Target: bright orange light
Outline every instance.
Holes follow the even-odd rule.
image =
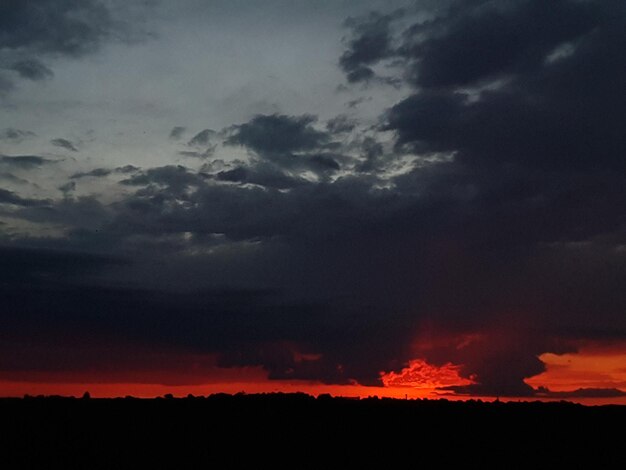
[[[390,387],[409,387],[421,389],[436,389],[434,388],[454,385],[467,385],[473,382],[464,378],[459,375],[460,366],[455,365],[448,363],[441,366],[434,366],[420,359],[411,360],[408,366],[398,373],[392,371],[381,376],[385,386]]]
[[[546,371],[539,375],[526,379],[527,383],[535,388],[542,386],[554,391],[564,391],[582,388],[609,388],[626,389],[626,345],[610,347],[601,347],[590,345],[582,347],[578,353],[558,355],[550,353],[543,354],[539,357],[546,365]]]

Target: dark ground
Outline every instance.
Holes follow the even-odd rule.
[[[317,398],[302,394],[270,394],[266,395],[214,395],[208,398],[114,399],[73,399],[56,397],[15,399],[0,399],[0,468],[114,469],[119,468],[397,468],[449,468],[460,465],[472,468],[563,468],[626,469],[626,407],[614,406],[590,407],[563,402],[559,403],[522,402],[514,403],[453,402],[442,400],[343,399],[324,396]]]

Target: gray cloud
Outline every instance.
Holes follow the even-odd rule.
[[[0,155],[0,164],[11,166],[18,168],[27,169],[38,167],[44,165],[50,164],[56,161],[39,156],[31,155],[24,155],[12,156]]]
[[[3,96],[10,91],[12,91],[15,87],[14,83],[9,78],[4,75],[0,73],[0,96]]]
[[[29,131],[11,128],[7,128],[0,131],[0,140],[15,143],[20,143],[25,140],[34,137],[35,135],[33,132]]]
[[[170,131],[169,138],[175,140],[179,140],[183,135],[186,131],[186,128],[181,126],[176,126]]]
[[[28,181],[18,177],[11,173],[7,172],[0,172],[0,179],[3,179],[10,182],[20,184],[28,184]]]
[[[13,192],[5,189],[0,188],[0,204],[8,204],[25,207],[36,206],[46,205],[51,201],[45,200],[28,198],[24,198],[19,196]]]
[[[95,51],[107,40],[131,40],[128,25],[113,16],[111,12],[112,3],[95,0],[34,0],[26,2],[7,0],[0,7],[0,63],[0,67],[16,72],[22,78],[32,80],[42,80],[53,77],[53,71],[39,59],[43,57],[54,58],[61,56],[76,58]],[[7,79],[5,89],[12,88],[11,80]]]
[[[66,139],[60,138],[55,138],[50,141],[53,145],[75,152],[79,151],[78,150],[74,144],[70,141]]]
[[[96,168],[86,172],[81,172],[75,173],[69,178],[76,179],[88,177],[104,177],[110,175],[113,171],[112,169],[102,168]]]
[[[209,158],[214,155],[217,145],[213,144],[208,147],[203,151],[179,151],[178,154],[185,157],[201,159],[205,159]]]
[[[326,127],[329,132],[333,134],[337,134],[348,133],[352,131],[356,128],[357,123],[355,121],[344,115],[340,115],[331,119],[326,123]]]
[[[328,135],[315,129],[310,125],[315,121],[315,117],[307,115],[295,117],[273,114],[275,115],[257,115],[251,121],[233,127],[231,136],[226,140],[229,145],[242,145],[247,147],[261,155],[268,156],[289,154],[293,152],[311,150],[317,148],[328,141]]]
[[[352,83],[368,81],[374,78],[375,74],[370,66],[389,56],[392,52],[392,38],[390,28],[390,23],[402,15],[402,10],[393,14],[385,15],[374,12],[363,18],[350,18],[345,21],[344,25],[352,30],[353,35],[347,42],[348,47],[339,60],[339,64],[346,74],[348,82]]]
[[[68,197],[75,191],[76,187],[76,183],[75,181],[71,181],[62,185],[58,188],[66,199]]]
[[[292,116],[274,114],[272,115],[258,115],[252,118],[249,122],[234,126],[229,130],[230,134],[225,142],[229,145],[241,145],[251,150],[264,161],[285,169],[306,169],[321,174],[338,170],[340,166],[339,161],[342,157],[327,151],[335,146],[331,141],[332,133],[320,131],[313,127],[316,118],[310,115]]]
[[[23,78],[38,81],[53,77],[53,72],[40,61],[33,59],[28,60],[22,60],[14,63],[11,67],[11,69],[17,72]]]
[[[127,174],[136,172],[140,170],[139,168],[132,165],[124,165],[124,166],[113,168],[96,168],[92,170],[84,172],[79,172],[75,173],[70,176],[71,179],[77,179],[89,177],[97,178],[109,176],[111,174]]]
[[[216,134],[216,132],[210,129],[205,129],[195,135],[188,143],[189,146],[204,146],[208,145],[210,141]]]
[[[307,181],[299,177],[290,176],[272,166],[264,165],[255,165],[254,167],[238,166],[232,169],[217,172],[214,176],[219,181],[254,184],[268,188],[287,189],[309,183]]]
[[[0,29],[2,33],[0,37],[0,44],[4,49],[23,50],[29,50],[35,52],[54,53],[70,55],[79,55],[91,51],[100,44],[102,40],[111,34],[113,26],[113,21],[108,10],[104,4],[95,0],[81,1],[71,0],[37,0],[28,2],[10,1],[4,2],[0,9]]]
[[[361,152],[364,157],[363,161],[358,164],[356,168],[358,171],[367,172],[379,170],[382,167],[384,150],[382,144],[371,137],[366,137],[361,144]]]
[[[164,194],[167,189],[178,194],[183,194],[185,190],[191,186],[197,186],[203,184],[204,178],[201,174],[193,173],[188,169],[180,165],[174,166],[167,166],[149,169],[134,175],[127,179],[121,181],[120,184],[131,186],[155,185],[163,190]]]

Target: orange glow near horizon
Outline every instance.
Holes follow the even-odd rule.
[[[336,396],[358,397],[363,398],[370,396],[397,398],[437,398],[442,396],[437,387],[470,383],[458,376],[458,366],[447,364],[441,367],[432,366],[421,360],[412,360],[408,367],[399,372],[381,373],[383,387],[370,387],[359,385],[327,385],[315,382],[297,381],[282,381],[268,380],[265,374],[258,368],[227,369],[222,379],[200,384],[179,384],[174,376],[166,383],[135,383],[123,380],[126,374],[121,375],[122,381],[113,381],[105,383],[96,383],[85,377],[80,381],[80,375],[54,376],[50,374],[43,374],[33,380],[8,380],[0,381],[0,396],[47,395],[80,396],[87,391],[94,397],[122,397],[128,395],[141,398],[147,398],[171,394],[180,398],[189,394],[202,396],[218,393],[262,393],[283,392],[287,393],[302,392],[316,396],[327,393]]]
[[[414,399],[419,398],[463,400],[479,398],[489,401],[494,397],[455,396],[437,388],[453,385],[467,385],[473,382],[459,375],[460,366],[449,363],[436,367],[419,358],[409,362],[408,366],[399,372],[381,372],[383,387],[370,387],[359,385],[327,385],[317,382],[277,380],[268,380],[266,372],[259,367],[222,369],[207,367],[195,374],[160,371],[147,371],[135,375],[131,372],[123,372],[116,375],[107,375],[71,373],[50,373],[20,374],[0,379],[0,397],[12,397],[46,395],[81,396],[87,391],[96,398],[133,396],[140,398],[149,398],[171,394],[177,397],[183,397],[188,395],[205,396],[217,393],[270,393],[279,392],[290,393],[301,392],[316,396],[321,394],[365,398],[371,396]],[[601,348],[587,345],[581,348],[579,353],[559,355],[548,353],[541,355],[540,359],[546,363],[547,371],[525,381],[534,388],[545,387],[554,392],[562,392],[585,388],[612,388],[626,390],[626,344],[622,347]],[[591,405],[613,403],[626,405],[626,397],[604,398],[573,398],[569,400]],[[523,400],[549,400],[558,398],[530,397]],[[201,381],[199,376],[208,371],[212,372]],[[513,396],[507,400],[520,400]]]
[[[47,396],[54,395],[81,397],[87,390],[93,398],[111,398],[129,396],[140,398],[152,398],[171,394],[176,397],[184,397],[190,394],[197,396],[206,396],[218,393],[236,394],[242,392],[250,394],[255,393],[293,393],[300,392],[315,396],[326,394],[336,396],[366,398],[373,396],[400,399],[436,399],[443,398],[456,401],[463,401],[471,399],[481,399],[485,401],[493,401],[496,397],[487,397],[456,395],[439,392],[435,389],[402,386],[368,387],[357,385],[326,385],[317,383],[273,381],[257,382],[231,382],[200,385],[174,385],[126,383],[43,383],[0,381],[0,397],[21,397],[27,394],[33,396],[43,395]],[[567,400],[589,405],[618,404],[626,405],[626,397],[615,398],[571,398]],[[499,397],[499,401],[532,401],[537,400],[548,401],[561,400],[557,399],[527,397]]]
[[[405,368],[399,373],[391,372],[381,375],[383,383],[386,387],[408,387],[416,389],[434,389],[438,387],[442,387],[454,385],[467,385],[473,382],[460,376],[459,371],[460,367],[449,363],[439,367],[430,364],[420,359],[416,359],[409,362],[409,366]]]
[[[554,391],[565,391],[583,388],[602,388],[626,390],[626,346],[615,348],[584,347],[577,353],[558,355],[550,353],[543,354],[539,357],[546,365],[546,371],[536,376],[526,379],[526,383],[535,388],[542,386]]]
[[[176,396],[197,395],[209,395],[215,393],[239,393],[303,392],[313,395],[328,393],[339,396],[363,397],[374,396],[400,398],[434,398],[441,396],[436,387],[471,383],[458,375],[458,366],[447,364],[441,367],[433,366],[422,360],[412,360],[408,367],[399,372],[381,373],[383,387],[370,387],[359,385],[327,385],[316,382],[272,380],[267,379],[267,373],[260,368],[235,368],[222,370],[223,374],[201,383],[186,383],[174,374],[165,382],[161,381],[163,373],[153,375],[153,381],[161,383],[150,383],[149,374],[138,374],[133,382],[129,373],[120,373],[117,380],[112,380],[94,381],[94,375],[41,373],[32,374],[27,378],[14,377],[10,380],[0,380],[0,396],[49,395],[80,396],[87,390],[94,397],[118,397],[122,396],[149,397],[161,396],[169,393]],[[181,377],[189,379],[189,375]]]
[[[328,385],[312,382],[265,381],[261,382],[235,382],[213,383],[198,385],[176,385],[125,383],[44,383],[0,381],[0,396],[9,397],[19,397],[26,394],[34,396],[43,395],[81,396],[87,390],[93,398],[99,398],[133,396],[139,398],[149,398],[171,394],[177,397],[183,397],[189,394],[203,396],[219,393],[233,394],[242,392],[247,393],[292,393],[301,392],[316,396],[323,394],[330,394],[334,396],[357,397],[363,398],[373,396],[396,398],[436,398],[437,396],[434,389],[402,387],[369,387],[358,385]]]

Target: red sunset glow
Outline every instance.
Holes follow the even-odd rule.
[[[592,346],[587,348],[583,347],[579,353],[558,355],[550,353],[543,354],[539,357],[546,365],[546,372],[526,380],[527,383],[536,388],[541,386],[546,387],[553,391],[564,391],[582,388],[607,389],[626,389],[626,350],[623,346],[613,348]]]
[[[418,359],[410,361],[409,366],[398,373],[394,372],[390,372],[382,375],[382,380],[385,387],[407,387],[413,389],[419,389],[432,390],[436,388],[454,385],[467,385],[473,382],[463,378],[459,375],[459,367],[449,363],[439,367],[428,364],[425,360]]]
[[[195,376],[192,384],[188,382],[191,375],[177,375],[172,372],[124,372],[116,374],[99,374],[100,381],[94,381],[94,374],[79,373],[71,374],[32,373],[24,375],[24,379],[15,376],[10,380],[0,380],[0,396],[47,395],[80,396],[87,390],[94,397],[116,397],[131,396],[147,398],[172,394],[176,396],[196,395],[204,396],[216,393],[249,393],[302,392],[314,395],[327,394],[352,397],[430,398],[467,399],[472,396],[456,396],[443,392],[438,388],[459,385],[467,385],[474,382],[459,375],[460,366],[449,363],[439,366],[432,365],[421,359],[415,359],[405,368],[398,372],[381,373],[383,387],[368,387],[360,385],[329,385],[308,381],[267,380],[267,373],[260,368],[210,369],[213,378],[208,382],[200,376]],[[562,392],[585,388],[626,388],[626,353],[622,347],[611,350],[592,348],[576,354],[557,355],[548,353],[540,357],[546,364],[546,371],[525,381],[534,388],[546,387],[553,392]],[[625,399],[618,397],[606,398],[572,397],[568,399],[588,404],[626,403]],[[144,382],[135,381],[141,376]],[[487,401],[494,398],[484,397]]]

